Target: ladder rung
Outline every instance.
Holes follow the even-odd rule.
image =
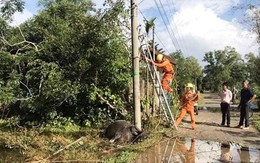
[[[150,65],[149,62],[146,61],[146,63],[149,65],[147,66],[151,77],[155,88],[156,88],[156,92],[159,98],[159,101],[164,113],[166,120],[170,122],[170,123],[175,122],[174,118],[173,116],[169,105],[167,96],[166,96],[164,91],[161,86],[160,79],[160,78],[157,72],[154,71],[155,69],[155,65]],[[140,27],[138,33],[139,33],[138,37],[140,44],[140,48],[142,48],[143,52],[147,52],[147,49],[144,48],[144,46],[149,47],[148,41],[147,40],[147,36],[144,34],[140,34],[141,30]],[[155,72],[155,76],[152,74]],[[155,81],[157,81],[157,85],[156,83]],[[151,55],[150,52],[149,54]],[[158,89],[159,87],[159,91]]]

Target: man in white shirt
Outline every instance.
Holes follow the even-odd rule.
[[[221,102],[220,106],[221,106],[222,117],[222,121],[221,125],[224,126],[225,124],[226,118],[227,120],[227,126],[230,127],[230,103],[232,99],[232,93],[227,87],[227,82],[225,82],[222,84],[223,88],[222,90],[219,94],[219,95],[221,98]]]

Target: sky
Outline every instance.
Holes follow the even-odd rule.
[[[257,37],[255,33],[252,33],[244,23],[242,23],[245,18],[247,11],[239,9],[240,5],[245,6],[250,2],[257,2],[257,0],[137,0],[138,8],[138,23],[143,24],[144,17],[149,20],[152,18],[156,17],[155,24],[156,41],[160,47],[164,49],[167,54],[180,49],[184,54],[185,57],[192,56],[198,59],[199,63],[203,66],[207,63],[202,62],[204,54],[210,51],[219,50],[224,50],[225,45],[233,47],[243,56],[251,51],[255,54],[259,54],[259,46],[256,41]],[[37,0],[25,0],[25,8],[23,13],[15,13],[12,25],[17,25],[36,15],[39,10],[37,3]],[[102,7],[104,0],[93,0],[97,8]],[[130,5],[130,0],[126,0],[126,3]]]

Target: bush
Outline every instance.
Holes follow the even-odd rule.
[[[125,46],[125,37],[122,30],[119,26],[120,15],[124,13],[125,8],[122,2],[116,3],[104,13],[88,14],[91,9],[91,3],[78,3],[75,1],[60,0],[49,2],[41,12],[33,18],[19,27],[21,29],[11,27],[2,32],[8,43],[1,42],[0,61],[0,104],[4,104],[6,108],[10,109],[7,113],[9,117],[13,116],[17,116],[21,117],[21,124],[32,126],[42,123],[47,123],[59,125],[58,121],[63,121],[61,117],[70,118],[74,123],[92,125],[100,125],[104,120],[120,118],[125,111],[124,95],[131,78],[131,69],[127,50]],[[16,44],[12,47],[7,43]],[[108,105],[109,102],[115,109]],[[99,96],[103,97],[103,101]]]

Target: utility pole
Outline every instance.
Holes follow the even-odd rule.
[[[133,93],[135,120],[134,122],[137,129],[142,130],[141,125],[141,118],[140,99],[140,80],[139,63],[138,44],[137,22],[137,5],[136,0],[131,0],[131,27],[132,45],[132,57],[133,75]]]

